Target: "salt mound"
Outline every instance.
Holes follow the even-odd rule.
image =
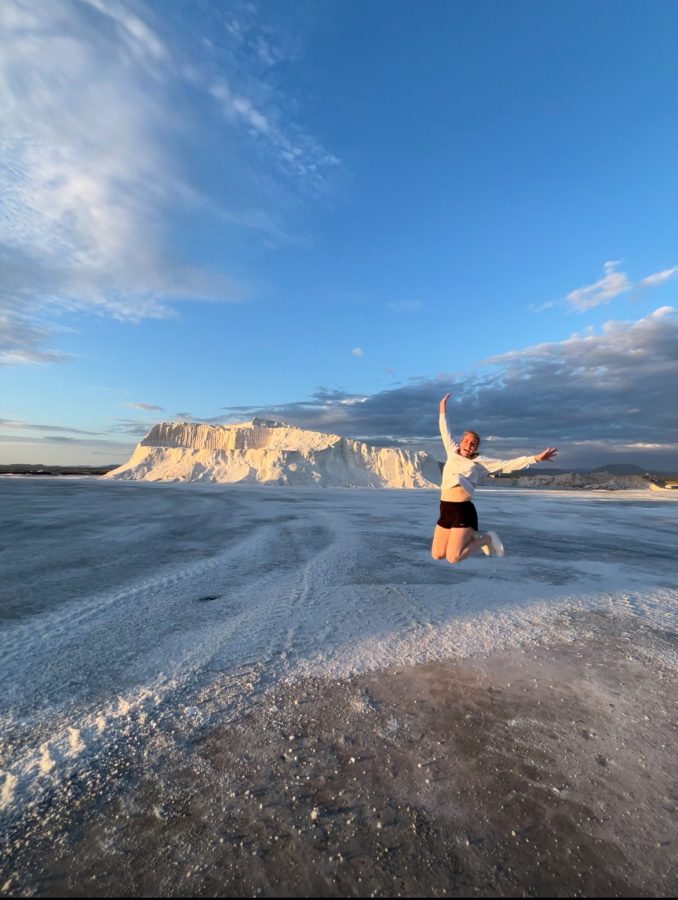
[[[235,482],[346,487],[434,488],[440,485],[440,467],[436,459],[425,452],[373,446],[337,435],[305,430],[280,422],[255,418],[250,422],[234,425],[213,425],[170,422],[155,424],[137,446],[128,462],[102,477],[121,480]]]

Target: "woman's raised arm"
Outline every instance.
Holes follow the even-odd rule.
[[[447,454],[450,455],[456,451],[457,445],[450,434],[446,418],[446,405],[451,393],[447,393],[440,401],[439,408],[439,426],[442,440]]]

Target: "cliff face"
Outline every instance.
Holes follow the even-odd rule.
[[[440,485],[440,468],[438,462],[426,452],[377,447],[335,435],[309,431],[281,423],[258,419],[247,423],[229,426],[177,423],[162,423],[155,425],[136,447],[129,461],[103,477],[124,480],[236,482],[347,487],[434,488]]]
[[[274,421],[254,418],[251,422],[228,426],[171,422],[154,425],[138,446],[164,448],[189,448],[197,450],[223,451],[278,450],[300,450],[323,449],[341,440],[339,436],[305,430]]]

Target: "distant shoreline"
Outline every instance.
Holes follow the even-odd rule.
[[[595,470],[589,473],[558,470],[554,472],[534,473],[509,473],[490,479],[488,484],[497,487],[512,487],[559,490],[627,490],[645,487],[657,491],[661,491],[677,487],[678,478],[664,473],[645,473],[643,476],[613,473],[605,470]],[[34,476],[73,477],[102,476],[118,468],[120,464],[111,464],[99,466],[65,466],[42,464],[0,464],[0,477],[9,475],[29,477]]]
[[[102,475],[118,467],[119,464],[115,464],[91,467],[85,466],[66,466],[35,464],[10,464],[8,465],[0,465],[0,475],[46,476],[44,475],[63,476]]]

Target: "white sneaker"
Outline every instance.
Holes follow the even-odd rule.
[[[493,531],[489,531],[486,536],[490,538],[490,547],[483,547],[482,550],[488,555],[494,555],[500,557],[504,557],[505,553],[503,544],[498,534]]]

